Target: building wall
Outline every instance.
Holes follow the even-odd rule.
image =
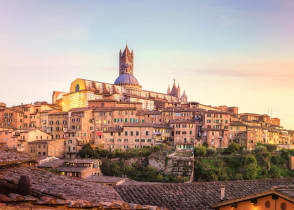
[[[196,124],[191,122],[179,122],[171,125],[171,126],[173,129],[172,133],[175,145],[182,144],[189,144],[194,145],[196,137],[197,132],[196,128],[197,128]]]
[[[122,131],[120,132],[109,132],[103,133],[103,138],[104,139],[100,140],[104,142],[104,149],[110,150],[121,149],[140,148],[154,146],[155,144],[155,138],[152,134],[156,131],[153,127],[149,126],[131,126],[129,127],[124,127]]]
[[[14,138],[13,137],[14,133],[12,129],[0,129],[0,144],[6,145],[8,148],[12,149],[16,149],[17,145],[16,139]]]
[[[290,210],[294,209],[294,204],[282,198],[278,198],[277,200],[273,200],[272,197],[273,196],[265,196],[267,197],[257,199],[257,204],[253,204],[249,201],[239,202],[237,206],[237,208],[231,207],[233,206],[229,206],[218,208],[221,210]],[[286,205],[286,209],[280,208],[283,206],[281,205]],[[269,206],[267,209],[266,204],[267,203],[269,203],[270,208]]]
[[[69,120],[68,113],[66,112],[54,112],[48,114],[48,127],[47,131],[52,137],[52,139],[60,139],[64,138],[64,132],[67,128],[68,129]]]
[[[56,139],[58,140],[53,140],[47,141],[48,145],[48,154],[47,156],[55,157],[59,158],[63,158],[64,157],[65,147],[65,140],[63,139]]]

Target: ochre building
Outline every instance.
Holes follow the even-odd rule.
[[[113,84],[106,83],[83,79],[78,78],[71,83],[70,89],[70,93],[65,93],[54,90],[52,98],[53,104],[58,104],[62,107],[62,111],[68,111],[74,108],[81,108],[89,106],[89,102],[93,100],[106,99],[122,102],[141,103],[142,105],[142,109],[151,110],[155,109],[157,107],[163,106],[167,103],[187,103],[187,96],[184,90],[181,96],[180,86],[174,83],[172,89],[168,88],[167,94],[143,90],[142,87],[134,75],[134,52],[129,50],[128,46],[126,46],[124,51],[119,53],[119,75]]]

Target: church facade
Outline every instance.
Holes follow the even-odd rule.
[[[182,95],[181,94],[179,85],[176,87],[175,80],[171,90],[169,86],[166,94],[151,91],[143,90],[142,87],[134,75],[134,52],[129,50],[127,44],[123,52],[120,49],[119,58],[119,75],[113,84],[106,83],[78,78],[71,83],[70,90],[68,93],[54,91],[53,93],[52,100],[53,104],[57,104],[61,106],[63,111],[68,111],[75,108],[89,107],[89,102],[97,100],[109,100],[130,103],[138,103],[142,104],[142,109],[147,110],[152,110],[167,106],[168,104],[183,103],[187,103],[187,96],[184,91]]]

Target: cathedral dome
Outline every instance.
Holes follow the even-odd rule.
[[[138,85],[139,87],[139,84],[137,80],[133,75],[129,74],[122,74],[115,80],[114,84],[117,85]]]

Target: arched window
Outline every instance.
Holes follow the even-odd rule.
[[[77,84],[75,88],[75,92],[79,92],[80,88],[79,84]]]

